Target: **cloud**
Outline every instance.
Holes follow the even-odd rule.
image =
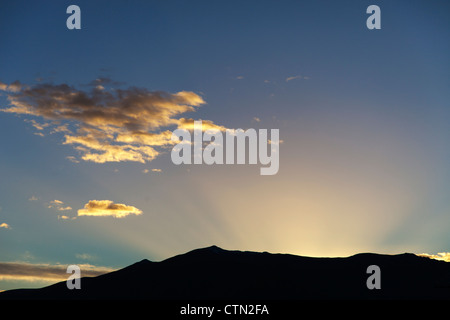
[[[168,130],[157,133],[153,133],[140,131],[123,133],[117,135],[116,140],[118,142],[122,142],[132,144],[136,144],[152,146],[165,146],[177,143],[171,140],[172,132]]]
[[[84,260],[95,260],[96,258],[95,256],[85,253],[81,254],[75,254],[76,258]]]
[[[22,86],[19,81],[16,81],[8,85],[0,81],[0,89],[1,91],[12,92],[17,92],[21,90]]]
[[[151,169],[151,172],[162,172],[162,170],[160,169],[155,168]],[[150,171],[149,169],[145,169],[141,171],[143,172],[142,173],[146,174],[150,172]]]
[[[11,229],[10,225],[6,223],[1,223],[0,226],[0,228]]]
[[[284,80],[287,82],[297,79],[301,79],[302,77],[300,75],[296,75],[298,76],[294,76],[288,77]]]
[[[198,119],[200,120],[195,120],[191,118],[190,119],[180,118],[178,122],[178,128],[181,129],[190,130],[194,130],[194,121],[202,121],[202,131],[211,130],[225,131],[227,129],[226,127],[214,124],[212,121]]]
[[[253,121],[257,122],[260,122],[261,121],[259,117],[255,117],[254,116]]]
[[[69,206],[64,206],[64,202],[63,202],[59,200],[52,200],[48,206],[48,208],[53,208],[59,211],[66,211],[71,210],[73,209]]]
[[[58,215],[57,218],[58,216],[58,220],[74,220],[77,218],[75,217],[71,217],[64,215]]]
[[[36,201],[39,199],[35,196],[33,195],[27,200],[30,201]]]
[[[284,143],[284,140],[280,139],[278,142],[270,140],[269,138],[268,140],[268,144],[275,144],[273,145],[277,144],[281,144]]]
[[[71,156],[67,156],[66,159],[68,159],[70,161],[74,163],[80,163],[80,161],[75,158],[77,157]]]
[[[116,204],[112,201],[108,200],[91,200],[86,204],[83,209],[78,210],[78,216],[94,216],[98,217],[103,216],[111,216],[117,218],[123,218],[129,215],[138,215],[142,214],[142,211],[136,207],[123,204]]]
[[[25,120],[26,122],[30,122],[34,128],[35,127],[38,130],[42,131],[43,130],[50,125],[49,123],[45,123],[41,124],[32,119],[33,120]]]
[[[35,264],[24,262],[0,262],[0,280],[16,280],[37,281],[41,280],[52,281],[60,281],[67,280],[70,274],[66,273],[68,265],[54,264],[55,265],[47,264]],[[78,264],[81,271],[81,277],[93,277],[113,271],[115,270],[111,268],[94,266],[89,264]]]
[[[144,163],[149,162],[156,158],[160,153],[156,148],[164,148],[173,145],[170,127],[186,128],[191,126],[194,120],[181,117],[184,113],[196,111],[198,107],[205,104],[203,98],[194,92],[182,91],[175,93],[169,93],[161,91],[150,91],[144,88],[129,87],[125,89],[109,87],[118,83],[106,78],[98,78],[82,89],[66,84],[37,83],[31,86],[26,86],[16,82],[9,85],[0,82],[0,91],[5,91],[9,102],[9,107],[0,109],[1,112],[19,115],[35,116],[43,119],[44,123],[34,120],[27,120],[38,130],[37,134],[44,136],[41,131],[48,127],[51,133],[63,133],[63,144],[71,146],[80,153],[80,157],[70,156],[66,158],[75,163],[81,160],[99,163],[128,161]],[[208,120],[203,120],[205,130],[209,128],[226,129]]]
[[[438,255],[424,253],[420,254],[416,254],[419,256],[425,257],[429,258],[443,261],[448,262],[450,262],[450,252],[441,252],[437,254]]]
[[[119,145],[111,144],[108,140],[108,136],[105,136],[104,139],[97,137],[91,133],[83,136],[75,136],[65,135],[65,140],[62,144],[73,144],[77,145],[76,149],[83,152],[82,160],[91,161],[98,163],[112,162],[131,161],[144,163],[152,160],[160,153],[150,146],[136,146],[131,144]]]

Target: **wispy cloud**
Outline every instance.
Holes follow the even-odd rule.
[[[65,206],[64,202],[59,200],[52,200],[48,206],[48,208],[53,208],[59,211],[65,211],[72,210],[72,207],[68,206]]]
[[[10,225],[6,223],[1,223],[0,226],[0,228],[11,229]]]
[[[96,258],[96,257],[90,254],[84,253],[80,254],[76,254],[75,257],[79,259],[86,260],[95,260]]]
[[[288,82],[296,79],[300,79],[303,78],[299,75],[295,75],[297,76],[291,76],[286,78],[285,81]]]
[[[450,252],[441,252],[437,254],[426,254],[428,253],[416,254],[419,256],[425,257],[429,258],[443,261],[450,262]]]
[[[70,217],[66,215],[58,215],[57,218],[58,216],[58,220],[74,220],[77,218],[75,217]]]
[[[35,129],[36,127],[36,129],[41,131],[43,130],[51,124],[47,123],[42,123],[44,124],[39,123],[32,119],[33,120],[25,120],[26,122],[30,122]]]
[[[141,215],[143,211],[133,206],[122,204],[117,204],[110,200],[91,200],[86,204],[83,209],[78,210],[78,216],[91,216],[98,217],[111,216],[117,218],[122,218],[126,217],[130,215]]]
[[[270,140],[269,138],[268,140],[268,144],[280,144],[284,143],[284,140],[280,139],[278,142]]]
[[[150,172],[162,172],[162,170],[157,168],[154,168],[150,170],[148,169],[141,170],[143,171],[141,172],[146,174]]]
[[[226,127],[214,124],[212,121],[200,119],[196,121],[202,121],[202,125],[201,127],[202,131],[213,130],[224,131],[227,129]],[[195,120],[191,118],[187,119],[182,117],[179,121],[179,123],[178,127],[181,129],[190,130],[190,131],[194,130],[194,122]]]
[[[118,84],[106,78],[99,78],[89,84],[86,91],[66,84],[38,83],[32,86],[24,85],[17,81],[9,85],[0,82],[0,91],[6,92],[10,105],[0,111],[20,115],[34,116],[43,119],[44,123],[33,120],[27,120],[38,130],[37,134],[44,136],[43,132],[48,126],[50,133],[63,133],[63,144],[70,145],[80,153],[80,157],[70,156],[66,158],[73,162],[77,162],[81,160],[99,163],[129,161],[144,163],[151,161],[159,155],[158,147],[167,147],[175,143],[170,139],[172,132],[167,128],[172,127],[184,128],[189,127],[194,120],[180,117],[184,113],[196,111],[199,106],[205,104],[203,98],[194,92],[182,91],[175,93],[170,93],[159,91],[150,91],[144,88],[130,87],[126,89],[107,87]],[[224,130],[223,126],[219,126],[208,120],[203,120],[204,126]]]

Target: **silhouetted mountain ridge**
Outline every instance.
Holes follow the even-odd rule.
[[[25,289],[11,290],[0,293],[0,299],[151,299],[156,300],[235,299],[262,299],[266,300],[295,299],[450,299],[450,263],[430,259],[407,253],[392,255],[369,253],[360,253],[346,258],[329,258],[297,256],[290,254],[225,250],[216,246],[210,246],[175,256],[159,262],[154,262],[144,259],[122,269],[92,278],[81,278],[81,290],[68,290],[65,281],[39,289]],[[381,289],[368,289],[366,284],[368,276],[367,267],[371,265],[378,265],[381,271]]]

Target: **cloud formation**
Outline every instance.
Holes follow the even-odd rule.
[[[0,280],[16,280],[37,281],[41,280],[52,281],[60,281],[67,280],[70,275],[66,273],[67,269],[67,265],[62,265],[58,264],[54,265],[48,264],[35,264],[24,262],[0,262]],[[81,277],[91,277],[114,271],[114,269],[105,267],[98,267],[88,264],[78,264],[81,271]]]
[[[57,200],[52,200],[48,206],[48,208],[52,208],[57,210],[60,211],[66,211],[71,210],[73,209],[69,206],[65,206],[63,201]]]
[[[437,254],[426,254],[428,253],[416,254],[419,256],[425,257],[438,260],[444,261],[446,262],[450,262],[450,252],[441,252]]]
[[[5,223],[1,223],[0,226],[0,228],[10,229],[11,228],[9,224]]]
[[[142,211],[136,207],[123,204],[116,204],[112,201],[108,200],[91,200],[86,204],[83,209],[78,210],[78,216],[93,216],[98,217],[111,216],[117,218],[122,218],[126,217],[130,215],[138,215],[142,214]]]
[[[99,163],[129,161],[144,163],[151,161],[161,153],[156,148],[169,147],[175,143],[171,140],[171,127],[187,129],[193,126],[193,119],[187,119],[180,116],[185,113],[196,111],[199,106],[205,104],[203,98],[194,92],[182,91],[175,93],[170,93],[159,91],[150,91],[144,88],[130,87],[126,89],[114,88],[107,88],[108,85],[117,85],[117,83],[105,78],[93,80],[87,87],[86,91],[64,84],[38,83],[32,86],[24,85],[17,81],[9,85],[0,82],[0,90],[5,92],[9,101],[9,106],[0,110],[1,112],[42,118],[44,122],[31,119],[25,120],[38,130],[37,134],[44,136],[44,131],[48,129],[51,134],[60,133],[64,135],[63,144],[70,145],[80,153],[80,157],[70,156],[69,160],[76,163],[81,160]],[[208,120],[203,120],[205,130],[210,129],[226,130]]]

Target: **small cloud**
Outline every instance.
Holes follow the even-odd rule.
[[[450,262],[450,252],[441,252],[437,254],[426,254],[428,253],[417,254],[418,256],[425,257],[432,259],[448,262]]]
[[[268,80],[264,80],[264,83],[270,83],[272,81]]]
[[[33,134],[39,136],[41,137],[44,137],[45,135],[41,132],[37,132]]]
[[[0,226],[0,228],[11,229],[10,225],[6,223],[1,223]]]
[[[37,122],[34,120],[24,120],[27,122],[31,123],[33,127],[40,131],[45,130],[43,129],[49,126],[49,124],[47,123],[41,124]]]
[[[238,76],[235,78],[239,80],[244,79],[244,76]]]
[[[95,260],[96,258],[95,256],[85,253],[81,253],[83,254],[76,254],[75,257],[79,259],[86,260]]]
[[[138,215],[142,214],[142,211],[136,207],[123,204],[116,204],[110,200],[91,200],[86,204],[83,209],[78,210],[78,216],[93,216],[97,217],[106,216],[111,216],[117,218],[123,218],[129,215]]]
[[[30,201],[36,201],[39,199],[35,196],[33,195],[27,200]]]
[[[0,81],[0,90],[8,92],[17,92],[21,90],[22,86],[20,82],[18,81],[16,81],[8,85]]]
[[[69,131],[67,124],[62,124],[64,125],[60,125],[54,128],[50,133],[52,134],[60,132],[65,132],[70,133],[70,129]]]
[[[65,211],[72,210],[72,207],[68,206],[64,206],[64,202],[63,202],[59,200],[52,200],[54,201],[50,201],[50,205],[48,205],[48,208],[53,208],[59,211]]]
[[[269,139],[268,140],[268,144],[280,144],[284,143],[284,140],[281,139],[277,142],[273,141]]]
[[[74,220],[77,218],[75,217],[71,217],[64,215],[58,215],[57,218],[58,216],[58,220]]]
[[[259,117],[255,117],[254,116],[253,121],[260,122],[261,121]]]
[[[74,156],[68,156],[65,158],[74,163],[78,163],[81,162],[74,157]]]
[[[151,172],[162,172],[162,170],[160,169],[153,168],[155,169],[151,169]],[[150,172],[150,171],[149,169],[145,169],[141,171],[143,172],[142,173],[146,174]]]
[[[284,80],[287,82],[297,79],[301,79],[302,77],[300,75],[296,75],[298,76],[294,76],[288,77]]]

